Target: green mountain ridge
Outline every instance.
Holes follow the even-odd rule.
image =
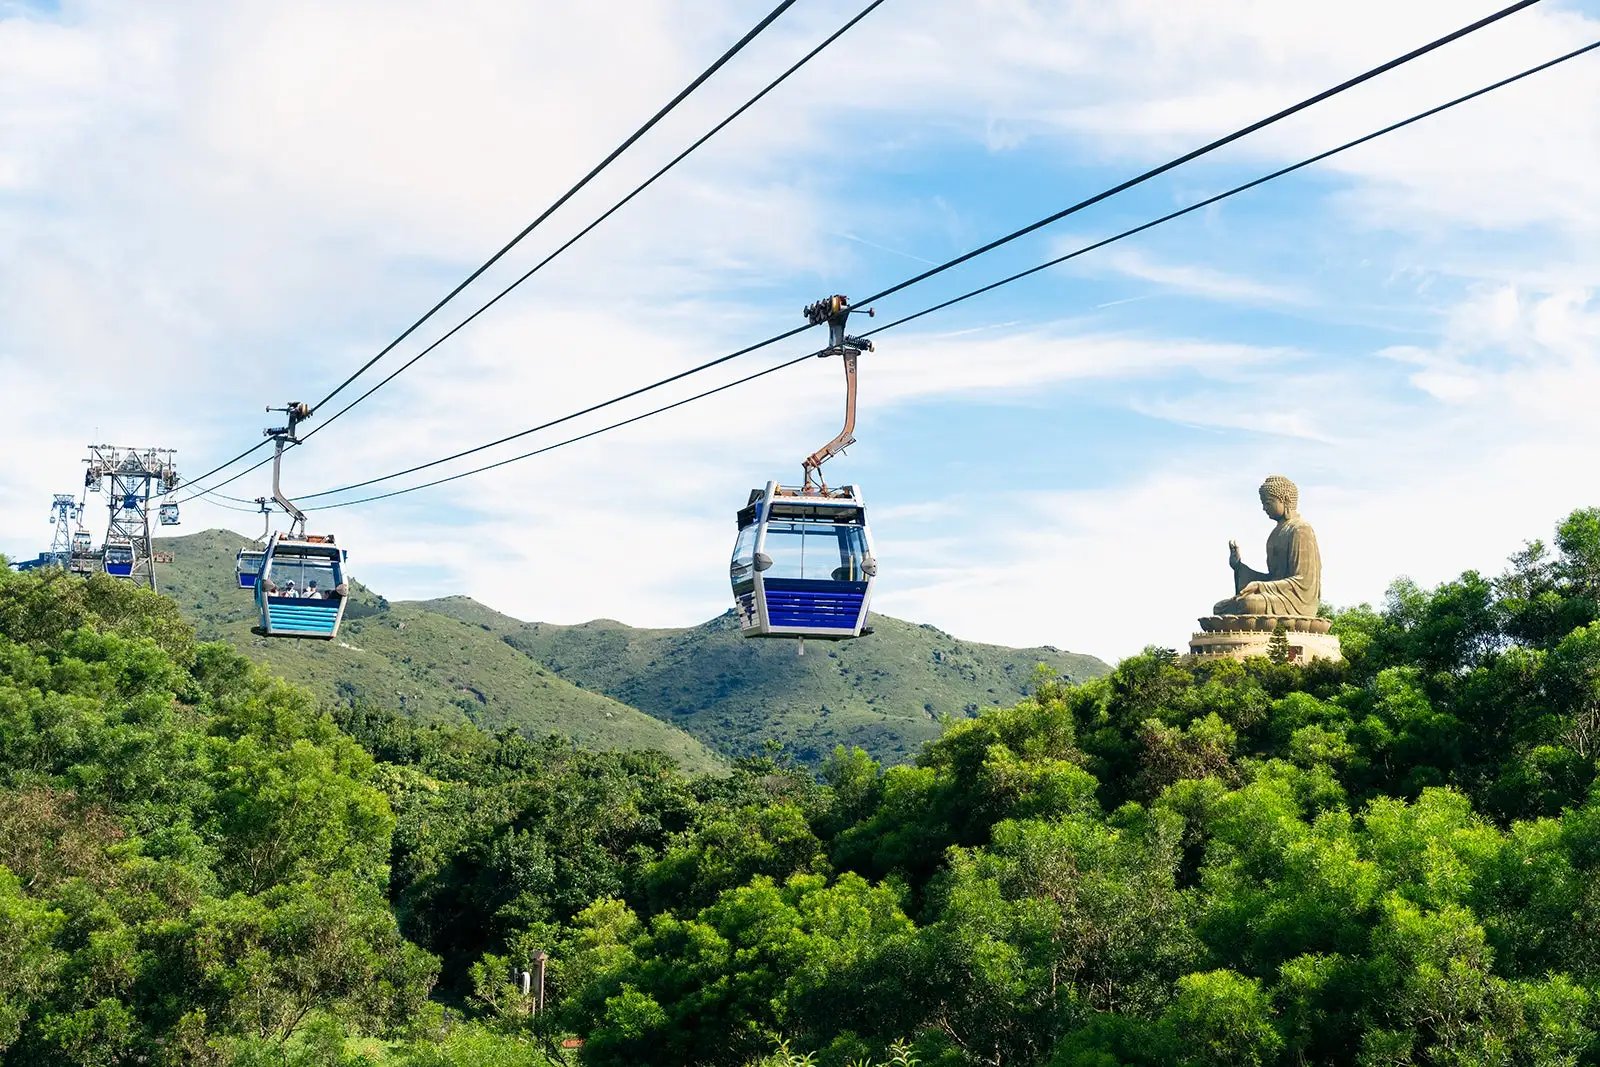
[[[958,639],[932,626],[874,614],[872,635],[854,642],[808,642],[802,657],[793,641],[754,641],[741,637],[731,612],[692,628],[640,629],[606,618],[572,626],[520,622],[465,597],[447,597],[414,605],[486,628],[570,682],[614,698],[682,728],[721,752],[742,755],[759,751],[768,739],[780,741],[797,758],[814,764],[840,743],[862,747],[878,759],[896,763],[911,758],[925,741],[941,734],[944,720],[970,718],[983,708],[1011,704],[1031,690],[1040,663],[1073,682],[1101,676],[1110,669],[1098,658],[1047,648],[1015,649]]]
[[[338,640],[331,642],[272,640],[250,634],[256,615],[250,592],[236,587],[233,558],[243,540],[229,531],[211,530],[183,537],[156,540],[156,548],[174,553],[174,561],[157,572],[162,592],[172,597],[203,639],[226,641],[256,662],[331,701],[345,703],[362,700],[397,709],[423,721],[468,722],[491,731],[511,726],[534,736],[557,733],[584,747],[600,750],[653,749],[668,753],[688,771],[712,770],[723,762],[709,748],[677,728],[606,696],[574,686],[483,628],[407,604],[392,604],[356,582]]]
[[[647,630],[606,618],[569,626],[519,620],[463,596],[392,603],[355,581],[339,640],[330,643],[269,640],[252,635],[253,600],[234,584],[234,555],[243,539],[228,531],[214,530],[156,542],[175,557],[157,577],[204,639],[225,640],[256,661],[337,703],[367,700],[424,721],[469,722],[489,730],[513,726],[535,735],[556,733],[598,750],[650,748],[668,752],[690,771],[718,765],[721,755],[749,755],[776,739],[797,759],[814,764],[839,744],[860,746],[882,762],[908,761],[924,741],[940,735],[945,720],[969,718],[982,708],[1010,704],[1030,690],[1038,663],[1076,682],[1100,676],[1110,669],[1098,659],[1048,648],[1014,649],[960,640],[935,628],[875,614],[873,635],[857,642],[809,642],[803,658],[789,641],[747,641],[740,636],[730,613],[692,628]]]

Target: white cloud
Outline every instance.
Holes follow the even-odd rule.
[[[1059,289],[1044,286],[888,335],[863,365],[863,442],[840,467],[883,469],[897,446],[904,471],[869,487],[885,562],[882,608],[977,638],[1123,654],[1151,640],[1176,645],[1227,585],[1219,544],[1265,536],[1251,493],[1267,469],[1298,476],[1327,553],[1330,599],[1374,597],[1398,571],[1437,581],[1466,566],[1488,567],[1583,498],[1571,471],[1592,469],[1600,202],[1600,60],[1590,58],[1340,159],[1262,238],[1233,257],[1128,247],[1082,265],[1209,301],[1210,320],[1174,321],[1163,303],[1104,302],[1124,317],[1062,318]],[[42,545],[48,494],[74,486],[89,437],[176,446],[188,472],[241,448],[266,421],[259,408],[328,389],[530,218],[747,25],[740,5],[611,4],[546,10],[489,3],[92,3],[47,19],[0,8],[0,373],[10,402],[0,441],[37,459],[0,471],[0,544]],[[897,0],[540,277],[289,461],[294,492],[357,480],[523,427],[719,354],[794,323],[799,303],[835,286],[852,293],[1005,229],[1451,29],[1493,5],[1357,3],[1316,13],[1295,5],[985,1],[901,7]],[[733,506],[838,428],[839,366],[831,359],[807,365],[563,452],[375,508],[330,512],[365,578],[394,597],[463,591],[523,617],[685,624],[720,610]],[[1230,173],[1300,157],[1596,36],[1595,4],[1540,7],[1226,152]],[[473,291],[487,296],[855,10],[843,0],[788,17]],[[1089,399],[1114,414],[1094,450],[1022,494],[1005,477],[1028,457],[995,456],[955,409],[1050,431],[1081,416]],[[1386,309],[1374,344],[1287,315],[1366,315],[1338,290],[1359,274],[1403,311],[1413,334],[1398,336]],[[580,432],[806,350],[805,336],[698,379],[528,440],[526,448]],[[1204,167],[1151,192],[1181,202],[1222,184]],[[1001,199],[963,161],[1035,179]],[[1149,425],[1192,428],[1170,452],[1137,439]],[[222,520],[255,532],[252,517],[196,507],[186,528]],[[933,499],[911,487],[926,466],[944,480]]]
[[[1190,264],[1167,263],[1131,248],[1117,248],[1090,262],[1086,269],[1092,272],[1114,274],[1150,283],[1162,289],[1224,302],[1299,305],[1311,303],[1311,295],[1296,286],[1272,283]],[[1057,256],[1079,247],[1086,242],[1075,239],[1067,242],[1057,242]]]
[[[1234,537],[1258,560],[1267,529],[1254,502],[1253,489],[1268,472],[1283,471],[1300,481],[1302,511],[1317,528],[1324,561],[1324,598],[1338,605],[1378,600],[1393,577],[1406,574],[1430,586],[1472,568],[1492,575],[1526,539],[1548,536],[1555,523],[1575,508],[1594,505],[1592,485],[1580,474],[1600,464],[1593,412],[1600,393],[1600,301],[1566,293],[1511,299],[1502,291],[1484,291],[1462,305],[1437,349],[1404,353],[1406,363],[1448,369],[1463,386],[1442,397],[1406,400],[1354,362],[1336,370],[1277,366],[1252,368],[1258,379],[1234,395],[1268,413],[1304,407],[1341,426],[1337,439],[1274,440],[1270,424],[1224,440],[1195,460],[1174,459],[1115,489],[1033,494],[1013,501],[983,501],[981,508],[1007,520],[942,550],[948,559],[979,562],[954,574],[940,567],[887,582],[882,609],[1011,643],[1049,643],[1115,658],[1152,643],[1182,648],[1196,618],[1230,592],[1224,544]]]

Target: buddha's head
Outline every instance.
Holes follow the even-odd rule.
[[[1291,480],[1281,475],[1270,475],[1260,487],[1259,494],[1265,514],[1276,521],[1280,521],[1296,511],[1298,496],[1298,489]]]

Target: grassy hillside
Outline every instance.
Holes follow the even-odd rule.
[[[184,537],[157,540],[157,547],[175,552],[175,562],[157,570],[162,591],[172,596],[202,639],[227,641],[255,661],[331,700],[348,701],[365,698],[427,721],[470,722],[492,731],[510,725],[535,735],[560,734],[585,747],[601,750],[647,748],[668,752],[688,770],[707,770],[720,762],[698,739],[618,701],[567,682],[500,638],[500,632],[413,605],[393,605],[357,583],[337,642],[266,640],[248,632],[255,618],[251,595],[234,584],[234,554],[241,545],[237,534],[213,530]]]
[[[689,629],[637,629],[607,619],[574,626],[519,622],[464,597],[449,597],[416,606],[502,634],[508,643],[575,684],[606,694],[681,727],[719,751],[736,755],[758,750],[767,739],[779,739],[799,758],[815,762],[839,743],[860,746],[883,761],[907,760],[923,742],[941,733],[941,717],[969,718],[985,707],[1009,705],[1028,692],[1035,667],[1040,662],[1076,681],[1106,674],[1108,667],[1097,658],[1045,648],[1019,650],[960,640],[933,627],[875,615],[873,635],[854,642],[808,642],[805,656],[797,656],[794,642],[742,639],[731,613]]]

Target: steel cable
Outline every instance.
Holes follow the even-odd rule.
[[[1600,40],[1582,47],[1350,141],[1194,203],[1183,208],[996,281],[892,321],[861,335],[870,337],[999,288],[1108,245],[1143,232],[1302,169],[1600,48]],[[479,474],[564,447],[686,405],[828,353],[825,349],[805,354],[719,386],[571,438],[489,464],[399,490],[326,505],[307,511],[322,511],[380,501]]]

